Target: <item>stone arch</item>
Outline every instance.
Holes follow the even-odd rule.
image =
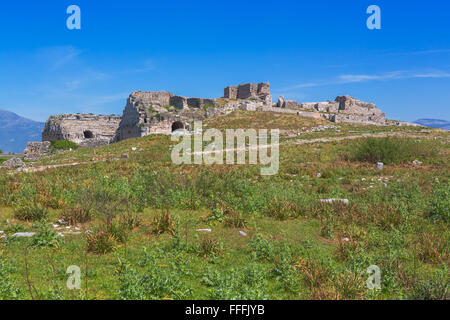
[[[184,129],[184,125],[181,121],[177,121],[173,123],[172,124],[171,128],[172,132],[173,132],[180,129]]]
[[[85,130],[83,133],[85,139],[90,139],[94,138],[94,136],[93,132],[89,130]]]

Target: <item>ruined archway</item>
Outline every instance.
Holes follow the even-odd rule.
[[[94,134],[91,132],[93,131],[87,130],[83,132],[84,138],[86,139],[90,139],[94,138]]]
[[[181,121],[177,121],[173,123],[171,128],[172,132],[176,131],[177,130],[184,129],[184,125]]]

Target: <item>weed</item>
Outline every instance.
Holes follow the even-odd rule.
[[[104,230],[99,229],[91,233],[86,234],[87,246],[88,251],[93,253],[100,254],[105,254],[113,251],[116,246],[116,243],[113,235],[108,232]]]
[[[378,162],[382,162],[386,164],[399,164],[414,160],[415,158],[422,157],[428,157],[435,155],[436,151],[430,147],[428,148],[423,148],[422,144],[410,139],[392,138],[366,138],[354,146],[354,148],[350,153],[349,159],[358,161],[374,163]]]
[[[37,221],[42,220],[47,218],[49,212],[46,207],[35,201],[22,201],[17,205],[15,206],[14,210],[14,214],[17,219],[27,221]]]
[[[168,233],[171,235],[175,235],[176,224],[170,213],[169,209],[163,209],[160,214],[156,214],[152,222],[152,232],[155,234],[159,235],[164,233]]]
[[[33,237],[32,242],[32,246],[39,248],[46,247],[58,247],[59,245],[59,235],[52,231],[51,227],[48,223],[44,222],[43,221],[39,227],[39,231]]]

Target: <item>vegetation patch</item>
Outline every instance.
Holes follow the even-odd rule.
[[[70,149],[74,150],[78,149],[78,145],[75,143],[71,141],[65,140],[56,140],[51,142],[51,149],[54,150],[70,150]]]

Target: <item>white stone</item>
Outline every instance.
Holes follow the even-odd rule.
[[[37,233],[33,232],[22,232],[20,233],[16,233],[11,236],[12,238],[16,238],[25,237],[30,238],[32,237]]]
[[[212,230],[210,229],[197,229],[198,232],[212,232]]]
[[[341,202],[347,205],[349,204],[349,200],[347,199],[342,199],[333,198],[329,199],[321,199],[320,202],[325,203]]]

